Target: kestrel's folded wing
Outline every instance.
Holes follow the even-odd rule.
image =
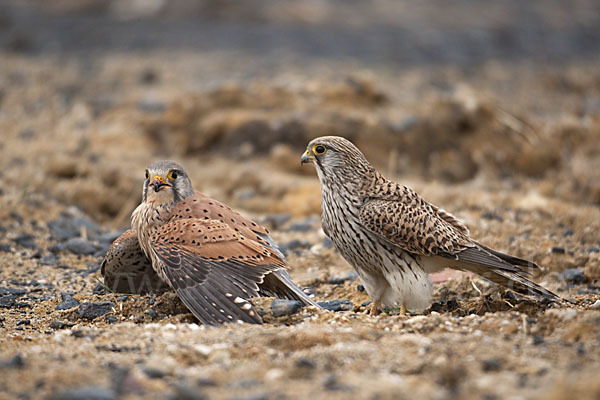
[[[168,288],[152,268],[151,262],[145,255],[139,245],[135,230],[131,229],[126,231],[115,240],[107,252],[101,266],[101,273],[104,278],[104,284],[112,291],[117,293],[138,294],[143,294],[161,291]]]
[[[279,259],[284,261],[285,257],[269,234],[268,230],[257,223],[243,216],[225,204],[210,198],[197,191],[194,195],[184,200],[173,208],[170,220],[197,218],[206,221],[214,220],[219,221],[227,225],[235,232],[265,247]],[[262,295],[302,301],[305,305],[319,306],[298,287],[292,280],[287,271],[282,269],[266,276],[259,289]]]
[[[448,213],[425,203],[416,208],[404,201],[380,200],[369,200],[362,206],[360,213],[360,221],[367,229],[406,251],[417,255],[434,256],[439,256],[455,260],[515,272],[526,272],[501,257],[505,257],[512,260],[526,261],[497,252],[493,252],[471,240],[462,229],[457,228],[454,221],[458,221]]]
[[[160,262],[161,275],[165,278],[190,310],[204,324],[216,325],[229,321],[242,321],[252,323],[262,323],[261,318],[248,300],[259,295],[259,285],[263,282],[265,275],[284,268],[284,262],[264,246],[257,242],[245,237],[225,223],[218,221],[189,218],[172,220],[159,228],[150,239],[151,248]]]
[[[556,295],[526,278],[529,273],[518,266],[530,266],[538,269],[536,264],[492,250],[471,240],[462,229],[456,227],[456,219],[446,212],[425,203],[416,208],[402,201],[380,200],[369,200],[362,206],[360,213],[360,221],[367,229],[404,250],[417,255],[428,256],[438,256],[451,260],[446,266],[474,272],[494,282],[515,290],[522,294],[542,296],[558,300]]]

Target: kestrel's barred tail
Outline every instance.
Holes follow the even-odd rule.
[[[301,289],[294,284],[285,269],[286,264],[284,258],[265,228],[239,214],[227,206],[192,189],[190,181],[182,167],[172,162],[160,162],[152,165],[147,169],[144,187],[144,200],[132,214],[132,229],[118,239],[108,252],[102,269],[106,282],[114,284],[116,272],[124,272],[138,282],[142,278],[139,274],[146,275],[148,263],[154,271],[153,278],[166,282],[176,293],[193,314],[204,324],[213,325],[236,321],[255,323],[263,322],[249,299],[262,295],[272,295],[301,301],[306,305],[317,305]]]
[[[337,249],[357,271],[376,307],[379,302],[392,306],[397,305],[423,309],[430,303],[431,283],[426,274],[446,268],[452,268],[475,272],[493,281],[523,294],[531,294],[558,300],[558,296],[528,279],[529,272],[521,267],[538,268],[534,263],[490,249],[474,241],[465,225],[451,214],[427,202],[410,188],[386,179],[374,169],[361,152],[349,141],[341,137],[329,136],[315,139],[310,142],[301,162],[314,162],[321,185],[322,199],[322,219],[324,231],[329,235]]]

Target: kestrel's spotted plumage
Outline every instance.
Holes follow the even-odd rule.
[[[115,271],[123,271],[123,263],[128,263],[126,269],[136,282],[142,282],[148,265],[174,290],[189,309],[204,324],[217,325],[224,322],[237,321],[261,323],[261,319],[249,300],[260,295],[281,297],[298,300],[307,305],[317,305],[293,282],[285,269],[286,261],[265,228],[235,212],[229,207],[198,192],[193,190],[189,177],[180,165],[171,161],[154,162],[146,171],[142,202],[132,214],[132,230],[126,232],[115,243],[107,255],[103,268],[112,283],[117,284]],[[132,259],[140,261],[137,265],[132,267]],[[156,279],[149,276],[148,281],[152,282]],[[132,240],[135,233],[137,243]]]
[[[388,180],[376,171],[353,143],[341,137],[329,136],[315,139],[309,143],[308,147],[301,159],[302,163],[313,161],[320,181],[322,197],[322,227],[343,256],[356,270],[369,296],[373,299],[372,312],[377,313],[379,305],[398,306],[419,312],[430,305],[433,286],[427,274],[447,268],[452,268],[475,272],[490,280],[523,294],[531,294],[557,300],[558,296],[528,279],[529,272],[521,267],[540,268],[534,263],[489,249],[473,240],[466,226],[451,214],[427,202],[410,188]]]

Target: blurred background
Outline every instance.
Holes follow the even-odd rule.
[[[144,167],[157,158],[171,158],[185,164],[197,188],[251,212],[305,215],[319,212],[320,200],[314,171],[310,166],[300,167],[299,158],[309,140],[320,135],[342,135],[356,142],[383,173],[422,188],[434,184],[471,191],[537,194],[576,204],[600,205],[600,3],[594,0],[554,1],[372,1],[324,0],[296,1],[254,0],[241,2],[226,0],[58,0],[54,1],[6,0],[0,1],[0,175],[6,201],[17,203],[28,193],[38,193],[61,204],[75,204],[96,219],[116,227],[127,226],[131,211],[139,201]]]

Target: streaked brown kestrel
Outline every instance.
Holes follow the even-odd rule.
[[[356,270],[368,294],[373,300],[371,312],[377,314],[381,305],[396,306],[415,311],[421,311],[431,304],[432,284],[428,274],[447,268],[452,268],[474,272],[490,280],[523,294],[531,294],[557,300],[558,296],[528,279],[529,272],[524,267],[531,269],[539,268],[535,263],[493,250],[472,239],[466,226],[451,214],[427,202],[410,188],[388,180],[378,173],[354,144],[341,137],[329,136],[317,138],[311,141],[301,159],[301,163],[312,162],[316,169],[321,186],[322,202],[322,228],[343,256]]]

